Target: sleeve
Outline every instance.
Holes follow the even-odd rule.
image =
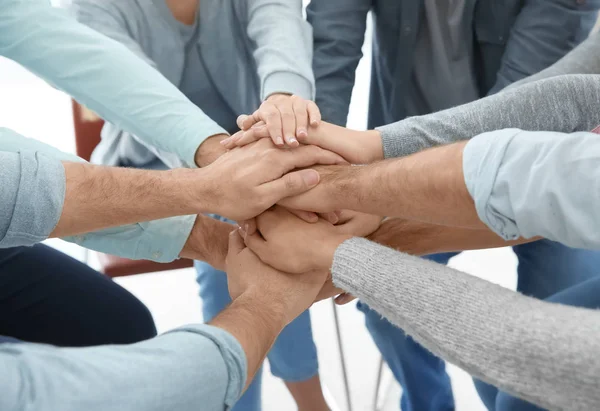
[[[592,35],[577,47],[556,63],[538,73],[510,85],[507,89],[520,86],[524,84],[544,79],[561,75],[574,74],[600,74],[600,31]]]
[[[573,0],[526,0],[511,30],[496,81],[490,93],[495,93],[512,83],[539,72],[555,63],[585,39],[596,22],[600,5],[600,0],[577,1]]]
[[[50,234],[58,222],[62,212],[66,186],[64,168],[61,161],[84,161],[78,157],[64,152],[33,139],[26,138],[8,129],[0,129],[0,158],[6,161],[0,174],[0,191],[6,200],[0,208],[0,247],[4,248],[22,245],[30,245],[45,240]],[[181,216],[111,228],[64,239],[94,250],[133,259],[144,259],[162,262],[169,262],[177,259],[191,232],[196,216]]]
[[[16,61],[57,87],[74,96],[78,101],[124,130],[130,132],[159,149],[175,154],[189,166],[195,166],[194,156],[199,145],[209,136],[226,133],[153,68],[134,55],[124,46],[79,23],[65,14],[65,10],[53,8],[45,0],[0,0],[3,10],[0,16],[0,54]]]
[[[362,55],[362,47],[364,40],[367,16],[372,6],[372,0],[312,0],[307,8],[307,17],[313,28],[314,48],[313,67],[317,89],[316,102],[320,109],[324,120],[341,126],[346,126],[351,96],[355,81],[355,72]]]
[[[244,352],[234,337],[222,330],[208,325],[198,325],[182,328],[137,344],[83,348],[59,348],[37,344],[21,343],[0,345],[0,361],[4,370],[0,376],[3,393],[0,397],[0,410],[25,410],[98,411],[110,409],[149,411],[177,410],[184,411],[195,411],[199,408],[208,411],[220,411],[230,409],[242,393],[246,377],[246,360]]]
[[[336,251],[332,269],[332,277],[335,285],[358,297],[433,353],[459,366],[470,374],[511,394],[548,409],[582,411],[600,408],[600,362],[598,358],[600,347],[600,315],[599,311],[572,307],[537,300],[442,265],[404,254],[361,238],[354,238],[343,243]]]
[[[312,58],[312,31],[310,26],[304,19],[302,15],[302,0],[251,0],[248,4],[249,18],[247,32],[254,45],[254,50],[253,54],[256,62],[261,85],[261,98],[265,99],[275,93],[289,93],[298,95],[306,99],[313,100],[315,96],[315,87],[311,64]]]
[[[540,236],[577,248],[600,249],[600,167],[600,140],[597,134],[584,132],[570,134],[547,132],[529,132],[511,129],[478,135],[466,145],[463,155],[463,170],[466,185],[475,203],[478,215],[485,224],[506,240],[512,240],[520,237],[529,238]]]
[[[600,99],[600,75],[566,75],[542,80],[511,89],[464,105],[424,116],[410,118],[379,128],[381,135],[385,158],[405,156],[430,147],[468,139],[486,132],[508,128],[516,128],[535,131],[544,130],[568,133],[579,131],[590,131],[600,124],[600,111],[597,106]]]

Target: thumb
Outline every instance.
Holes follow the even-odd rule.
[[[236,118],[236,123],[239,129],[242,130],[243,130],[243,125],[245,121],[249,116],[244,114],[241,115]]]
[[[306,169],[289,173],[278,179],[268,183],[264,184],[265,190],[267,190],[267,194],[273,204],[277,203],[282,199],[286,197],[296,196],[305,192],[316,186],[320,180],[320,175],[316,170],[310,169]]]
[[[240,253],[245,248],[245,244],[243,239],[240,234],[239,229],[236,229],[229,233],[229,239],[228,254],[234,256]]]

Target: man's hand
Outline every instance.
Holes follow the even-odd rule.
[[[327,270],[313,271],[300,274],[290,274],[268,266],[258,258],[254,252],[245,246],[244,241],[237,229],[229,234],[229,249],[226,261],[229,291],[231,296],[234,300],[243,295],[250,295],[268,305],[276,316],[283,318],[284,326],[288,324],[312,305],[327,279]]]
[[[256,218],[256,226],[258,231],[252,234],[242,231],[247,246],[265,263],[277,269],[292,273],[301,273],[313,270],[320,271],[326,271],[330,269],[335,251],[341,243],[354,235],[341,232],[339,228],[321,219],[315,223],[307,223],[294,215],[283,207],[276,207],[265,212]]]
[[[221,142],[222,141],[226,140],[229,136],[225,134],[220,134],[218,135],[212,136],[203,141],[201,145],[198,148],[195,155],[195,162],[198,167],[205,167],[213,162],[222,155],[228,151]]]
[[[315,145],[338,154],[351,164],[366,164],[383,159],[383,150],[381,136],[379,132],[375,130],[369,131],[360,131],[352,130],[325,122],[321,122],[319,126],[309,128],[307,136],[298,136],[298,141],[303,144]],[[237,146],[244,146],[260,139],[270,137],[269,131],[264,124],[257,123],[251,128],[246,131],[239,132],[221,142],[227,148],[231,149]]]
[[[279,150],[270,140],[264,139],[251,145],[235,149],[223,155],[205,169],[211,194],[203,200],[209,203],[207,212],[217,213],[232,220],[238,221],[253,218],[285,197],[294,196],[304,192],[317,185],[320,178],[318,173],[311,169],[292,171],[301,168],[310,167],[316,164],[337,164],[345,162],[342,158],[335,154],[314,146],[304,146],[293,149]]]
[[[313,127],[317,126],[321,120],[320,110],[313,101],[307,100],[295,95],[279,94],[273,94],[266,99],[261,105],[259,109],[249,116],[243,115],[238,118],[238,124],[242,130],[247,131],[258,122],[264,122],[264,129],[267,131],[268,135],[277,146],[282,147],[287,144],[290,148],[299,146],[298,140],[304,138],[308,135],[308,123]]]
[[[228,242],[229,234],[233,227],[231,224],[202,215],[198,215],[191,232],[180,254],[180,257],[203,261],[220,270],[225,270],[225,260],[228,250]]]

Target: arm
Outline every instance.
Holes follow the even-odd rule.
[[[508,88],[517,87],[521,85],[539,80],[556,76],[570,74],[600,74],[600,31],[593,34],[577,47],[570,52],[564,57],[554,64],[538,73],[510,85]]]
[[[421,256],[440,253],[512,246],[533,241],[541,238],[525,239],[521,238],[511,241],[506,241],[491,230],[485,229],[472,229],[424,223],[419,221],[393,218],[383,222],[379,228],[367,237],[372,241],[411,255]]]
[[[372,0],[312,0],[307,9],[307,17],[313,28],[314,46],[313,68],[315,75],[317,90],[316,101],[321,110],[324,119],[335,124],[345,126],[347,121],[348,112],[352,91],[355,81],[355,72],[362,55],[361,49],[364,41],[367,15],[372,6]]]
[[[235,403],[241,394],[246,381],[247,367],[245,354],[241,345],[232,335],[218,327],[206,325],[193,325],[176,330],[147,341],[131,345],[82,348],[62,348],[33,344],[5,344],[0,347],[0,361],[3,365],[2,382],[3,394],[0,398],[0,408],[8,410],[25,409],[39,411],[48,409],[70,411],[86,409],[91,411],[112,408],[146,411],[161,411],[166,409],[197,410],[200,403],[208,411],[228,409]],[[262,317],[248,315],[247,309],[233,305],[225,311],[232,315],[239,314],[248,319],[248,328]],[[70,394],[64,395],[65,389]]]
[[[255,46],[253,53],[257,66],[261,87],[261,96],[263,100],[276,93],[294,94],[308,100],[313,100],[315,93],[314,78],[311,67],[312,55],[312,39],[310,25],[302,18],[302,2],[298,0],[250,0],[248,4],[249,21],[247,30],[248,36]]]
[[[600,122],[600,112],[597,108],[597,103],[600,99],[600,75],[569,75],[542,80],[516,88],[461,106],[424,116],[414,117],[379,128],[382,139],[384,158],[405,156],[433,146],[469,139],[481,133],[507,128],[518,128],[526,130],[540,130],[557,131],[567,133],[593,130]]]
[[[364,301],[435,354],[461,367],[471,374],[501,389],[545,408],[583,411],[600,407],[600,394],[598,390],[600,367],[597,355],[599,349],[599,314],[595,311],[552,304],[527,297],[447,267],[406,255],[362,239],[355,238],[344,242],[335,253],[332,270],[334,284]]]
[[[589,34],[597,19],[600,2],[594,0],[581,2],[568,0],[526,0],[511,29],[496,81],[491,93],[497,92],[512,83],[539,72],[555,63],[571,50]]]
[[[198,148],[207,137],[225,133],[223,129],[211,120],[153,68],[134,55],[122,45],[78,23],[66,15],[65,11],[51,7],[48,2],[41,0],[1,0],[3,12],[0,16],[0,54],[16,61],[64,91],[72,95],[81,103],[119,127],[132,133],[159,149],[175,154],[190,166],[195,164],[195,155]]]

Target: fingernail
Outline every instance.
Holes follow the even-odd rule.
[[[308,170],[303,173],[302,177],[305,183],[310,187],[312,187],[318,184],[320,177],[320,175],[314,170]]]
[[[296,138],[294,137],[289,137],[288,140],[290,145],[294,145],[298,144],[298,142]]]
[[[320,123],[316,120],[312,120],[311,122],[311,126],[316,126]]]
[[[307,137],[307,130],[304,128],[299,128],[297,131],[297,136],[300,137]]]
[[[281,136],[277,136],[276,139],[276,144],[279,145],[283,145],[284,143],[283,138]]]

